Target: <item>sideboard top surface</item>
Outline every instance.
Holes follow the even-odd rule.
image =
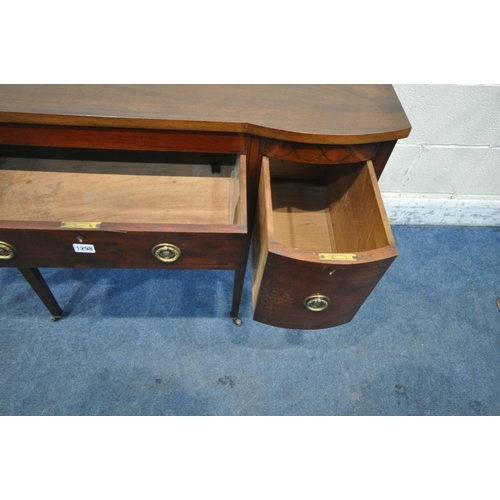
[[[213,132],[246,133],[274,139],[317,144],[354,144],[397,140],[408,136],[411,127],[392,85],[0,85],[0,123],[10,123],[97,127],[112,127]]]

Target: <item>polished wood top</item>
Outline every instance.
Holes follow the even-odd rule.
[[[411,127],[394,89],[389,85],[0,85],[0,122],[51,125],[109,127],[216,132],[247,133],[275,139],[318,144],[354,144],[391,141],[407,137]]]

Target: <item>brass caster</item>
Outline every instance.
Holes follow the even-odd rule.
[[[51,316],[50,319],[51,322],[56,322],[60,320],[61,318],[62,320],[62,315],[58,316]]]
[[[240,318],[236,317],[232,318],[233,321],[236,326],[242,326],[242,320]]]

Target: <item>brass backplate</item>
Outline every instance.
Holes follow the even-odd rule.
[[[10,244],[5,242],[0,241],[0,259],[3,260],[8,260],[13,258],[16,256],[17,252],[16,248]]]
[[[330,254],[319,254],[319,256],[320,260],[329,261],[358,261],[358,258],[356,254],[348,254],[332,253]]]
[[[307,309],[313,312],[321,312],[328,308],[330,302],[329,298],[323,295],[315,295],[308,297],[304,300],[304,304]]]
[[[172,263],[177,261],[181,255],[181,249],[175,245],[169,244],[159,244],[152,248],[152,252],[153,256],[162,262],[168,263]]]
[[[75,222],[71,221],[73,222],[61,222],[60,227],[60,228],[65,229],[100,229],[102,224],[101,222]]]

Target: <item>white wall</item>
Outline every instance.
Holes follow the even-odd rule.
[[[380,185],[388,214],[392,224],[451,224],[474,225],[500,225],[500,85],[393,85],[412,125],[412,131],[408,139],[399,141],[380,180]]]

